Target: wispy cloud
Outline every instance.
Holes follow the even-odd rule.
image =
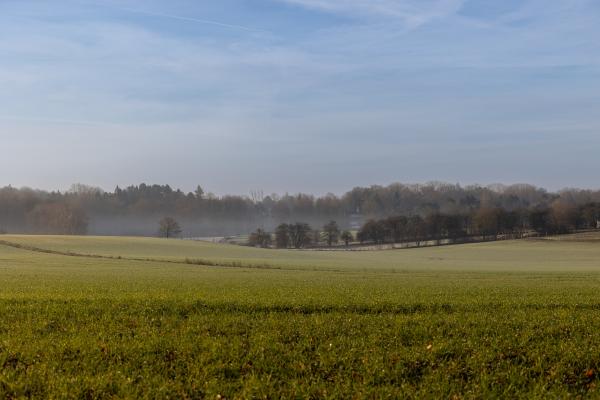
[[[86,181],[79,164],[98,165],[98,180],[110,185],[116,174],[127,182],[160,178],[180,184],[181,169],[157,168],[153,159],[165,152],[189,159],[189,184],[201,181],[217,191],[235,192],[273,165],[289,164],[265,189],[318,190],[331,187],[331,181],[311,188],[320,160],[330,160],[341,169],[330,174],[342,189],[388,171],[381,179],[402,179],[396,174],[420,170],[426,178],[445,178],[430,166],[432,158],[451,165],[463,150],[489,144],[505,149],[483,162],[505,167],[507,151],[527,153],[534,136],[539,154],[555,154],[556,145],[539,139],[549,135],[587,142],[587,148],[599,148],[600,140],[593,130],[600,125],[597,110],[600,105],[600,7],[591,0],[544,1],[540,0],[506,0],[501,15],[486,8],[482,14],[479,0],[268,0],[256,11],[238,0],[227,0],[227,10],[215,3],[175,0],[94,2],[67,0],[62,4],[27,0],[0,1],[0,140],[6,155],[0,159],[0,170],[16,165],[23,150],[35,143],[41,156],[50,149],[55,160],[66,159],[64,171],[48,171],[49,179],[72,169],[70,180]],[[136,164],[129,170],[117,162],[109,175],[101,166],[113,147],[119,147],[124,163]],[[94,148],[75,162],[70,161],[74,137],[82,148]],[[470,175],[472,164],[454,167],[452,180]],[[31,163],[28,176],[38,179],[39,164]],[[483,165],[479,172],[490,174],[485,180],[501,180]],[[287,170],[297,170],[296,181],[285,175]],[[217,163],[224,175],[209,174]],[[222,175],[236,177],[237,181],[226,183]],[[518,169],[530,167],[525,156]],[[359,168],[368,164],[371,175]],[[564,156],[575,164],[578,157]],[[514,177],[523,178],[515,166]]]
[[[280,0],[291,4],[295,4],[300,6],[329,12],[345,14],[354,16],[391,18],[401,21],[410,28],[415,28],[432,20],[450,15],[457,12],[463,4],[464,0]]]
[[[247,31],[252,32],[266,32],[266,30],[257,28],[227,23],[218,21],[196,18],[170,14],[166,13],[162,13],[130,8],[124,7],[114,7],[114,8],[136,14],[165,18],[196,23],[203,24],[212,25],[221,27]]]

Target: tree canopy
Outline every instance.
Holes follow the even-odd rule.
[[[224,236],[251,232],[257,225],[272,231],[280,224],[305,221],[313,226],[322,226],[332,220],[337,221],[341,229],[370,220],[399,216],[407,218],[413,216],[424,218],[434,214],[447,215],[469,214],[480,209],[488,210],[503,209],[510,212],[522,209],[555,209],[556,222],[565,226],[561,221],[569,219],[568,212],[558,212],[561,207],[565,210],[591,203],[600,203],[600,191],[570,189],[553,193],[531,185],[493,186],[463,186],[436,182],[427,184],[411,185],[397,183],[387,186],[357,187],[342,195],[327,194],[319,197],[308,194],[263,195],[259,190],[247,196],[232,195],[216,196],[200,186],[187,193],[167,185],[134,185],[107,191],[90,186],[78,184],[65,192],[50,192],[25,188],[19,189],[9,186],[0,188],[0,230],[15,233],[41,233],[84,232],[82,221],[87,221],[86,231],[93,234],[125,234],[152,235],[156,233],[156,220],[167,214],[186,223],[186,233],[191,235]],[[76,224],[78,228],[67,228],[51,221],[52,217],[42,218],[42,214],[52,208],[56,213],[67,208],[81,217]],[[588,220],[596,218],[594,210],[589,210]],[[417,229],[416,221],[408,221]]]

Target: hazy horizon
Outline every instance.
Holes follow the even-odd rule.
[[[554,191],[565,187],[599,188],[597,172],[600,167],[600,3],[589,0],[569,0],[560,2],[473,0],[275,0],[200,2],[188,0],[160,1],[102,1],[66,0],[61,3],[26,0],[0,2],[0,140],[2,148],[0,184],[62,191],[78,181],[111,191],[118,185],[161,183],[191,191],[199,184],[215,194],[247,194],[254,189],[270,193],[342,193],[354,187],[401,182],[528,183]]]
[[[402,182],[398,181],[384,182],[374,182],[363,184],[358,184],[336,191],[314,192],[295,190],[280,192],[268,192],[258,187],[247,192],[217,192],[208,187],[199,184],[188,187],[182,187],[171,184],[167,182],[139,182],[113,185],[112,187],[105,187],[79,182],[59,188],[47,187],[35,187],[28,185],[16,185],[12,184],[0,185],[0,188],[9,186],[18,189],[27,189],[66,193],[72,190],[74,186],[79,185],[100,189],[105,192],[110,193],[114,192],[117,187],[124,189],[131,186],[138,186],[142,184],[150,185],[168,185],[174,190],[180,190],[184,193],[194,193],[199,185],[205,193],[220,196],[232,195],[235,196],[252,196],[253,194],[266,196],[273,195],[277,196],[303,194],[312,195],[316,197],[321,197],[333,194],[337,196],[341,196],[356,188],[383,187],[388,187],[397,184],[409,186],[416,185],[420,185],[425,186],[438,184],[457,185],[462,188],[477,187],[490,188],[495,191],[499,187],[509,187],[519,185],[530,185],[536,188],[545,190],[551,193],[558,193],[564,191],[574,190],[591,191],[600,191],[600,187],[578,187],[568,186],[556,188],[551,188],[527,182],[514,182],[510,183],[496,182],[491,183],[475,182],[471,183],[451,182],[435,180],[420,182]]]

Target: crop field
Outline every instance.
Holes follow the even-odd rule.
[[[188,398],[192,399],[281,398],[600,398],[600,237],[590,234],[557,240],[527,240],[378,252],[268,250],[188,241],[114,237],[0,236],[0,398]]]

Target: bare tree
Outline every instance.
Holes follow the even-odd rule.
[[[32,211],[28,213],[27,217],[31,226],[33,226],[35,232],[39,233],[43,233],[67,235],[86,235],[88,226],[88,218],[82,208],[61,203],[38,204]]]
[[[254,232],[250,236],[248,242],[249,246],[267,248],[271,245],[272,241],[271,234],[259,228]]]
[[[159,236],[165,238],[170,238],[179,236],[182,232],[179,224],[174,218],[170,217],[165,217],[159,221]]]
[[[423,241],[426,234],[426,226],[424,220],[418,215],[413,215],[408,218],[407,223],[407,230],[408,236],[412,241],[416,242],[417,247],[420,247],[422,241]]]
[[[385,220],[372,220],[374,219],[368,221],[362,226],[357,235],[357,237],[361,242],[369,241],[377,244],[381,244],[385,243],[388,236],[388,229],[387,224]]]
[[[289,233],[290,227],[288,224],[282,223],[276,229],[275,233],[276,243],[276,247],[279,248],[288,248],[290,243],[290,238]]]
[[[579,211],[575,206],[563,201],[557,200],[551,206],[551,215],[553,224],[557,233],[567,233],[577,228],[578,223],[578,219],[580,219],[580,215]]]
[[[311,230],[310,226],[306,223],[297,222],[288,226],[289,230],[289,237],[292,247],[297,249],[305,247],[310,244],[311,240],[310,234]]]
[[[350,242],[354,240],[354,238],[351,232],[347,230],[346,230],[341,233],[341,240],[343,240],[345,244],[346,248],[348,246]]]
[[[333,243],[337,243],[339,239],[340,231],[340,230],[336,222],[337,221],[330,221],[330,222],[323,226],[323,230],[328,246],[332,246]]]
[[[483,207],[476,211],[473,217],[473,222],[476,229],[483,237],[485,239],[491,238],[495,240],[500,232],[500,209],[496,208],[491,208]]]

